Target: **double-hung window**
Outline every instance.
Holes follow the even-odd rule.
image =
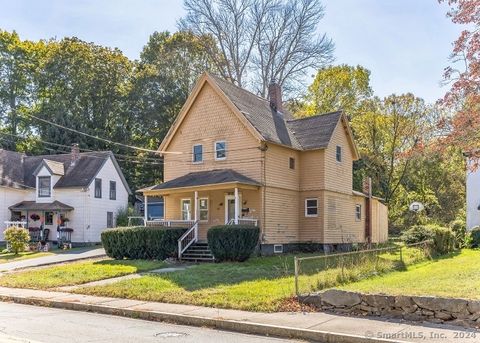
[[[116,182],[114,181],[110,181],[110,183],[109,196],[110,200],[116,200]]]
[[[38,179],[38,197],[50,197],[51,195],[51,177],[49,176],[39,176]]]
[[[356,204],[355,211],[355,220],[357,221],[361,221],[362,217],[362,206],[360,204]]]
[[[193,146],[193,163],[199,163],[203,162],[203,145],[199,144],[197,144]]]
[[[306,199],[305,200],[305,217],[317,217],[318,215],[318,199],[316,198],[308,198]]]
[[[95,198],[102,198],[102,179],[98,178],[96,178],[94,182],[94,194]]]
[[[203,221],[207,221],[208,219],[208,208],[209,210],[208,203],[208,198],[199,198],[199,219]]]
[[[226,158],[227,146],[225,141],[217,141],[216,143],[215,141],[214,148],[215,160],[225,160]]]

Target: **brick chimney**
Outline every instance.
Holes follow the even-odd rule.
[[[273,81],[269,84],[268,93],[268,97],[270,101],[270,107],[278,112],[283,113],[282,96],[282,90],[280,85],[274,81]]]
[[[76,164],[76,163],[79,158],[80,151],[78,143],[74,143],[73,145],[72,143],[71,154],[71,164],[72,166]]]

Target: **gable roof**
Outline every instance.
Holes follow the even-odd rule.
[[[341,111],[318,115],[306,118],[294,119],[291,113],[286,110],[281,113],[271,108],[269,100],[258,96],[219,77],[205,73],[198,82],[159,148],[160,151],[164,152],[198,94],[205,83],[209,83],[233,110],[236,115],[259,140],[286,146],[298,150],[310,150],[326,148],[338,123],[342,119],[355,156],[359,156],[345,116]]]
[[[46,166],[52,173],[61,176],[53,188],[68,188],[85,187],[89,186],[104,164],[110,159],[113,163],[127,191],[131,194],[131,191],[119,166],[112,152],[108,151],[100,152],[89,152],[79,153],[77,160],[72,165],[72,154],[43,155],[39,156],[27,156],[23,154],[0,149],[0,181],[6,183],[5,186],[23,189],[32,188],[36,187],[36,175],[42,166]],[[60,173],[62,168],[63,168],[63,174]],[[14,182],[9,181],[14,179]]]

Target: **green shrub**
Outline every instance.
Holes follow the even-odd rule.
[[[469,238],[468,231],[467,233],[466,225],[464,220],[457,219],[450,223],[449,227],[450,227],[455,236],[456,246],[458,248],[464,248],[468,246],[467,242],[468,242]]]
[[[119,227],[126,227],[128,224],[128,217],[140,216],[140,215],[133,207],[129,206],[128,207],[124,207],[119,209],[116,214],[116,226]],[[137,226],[139,223],[137,219],[136,224]],[[133,223],[130,225],[134,225]]]
[[[443,227],[436,225],[417,225],[413,226],[402,235],[402,239],[405,243],[410,244],[416,243],[427,240],[432,240],[434,252],[438,254],[445,254],[454,251],[456,246],[456,238],[454,232],[449,228]]]
[[[186,230],[185,228],[146,227],[133,227],[109,229],[102,232],[101,237],[102,243],[108,256],[117,259],[150,259],[163,260],[169,257],[175,257],[177,253],[178,240]]]
[[[24,251],[26,246],[30,240],[30,238],[28,230],[20,227],[13,226],[8,228],[4,232],[4,238],[15,255],[22,251]]]
[[[474,248],[480,248],[480,228],[479,226],[475,226],[470,232],[471,242],[471,247]]]
[[[210,228],[207,234],[209,246],[214,256],[217,261],[237,261],[242,262],[248,259],[254,251],[259,240],[260,230],[258,227],[235,225],[221,225]]]

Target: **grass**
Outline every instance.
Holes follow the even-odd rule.
[[[0,286],[19,288],[46,289],[64,286],[75,285],[110,278],[161,268],[166,266],[165,262],[138,260],[103,260],[99,261],[93,261],[72,263],[56,266],[7,274],[0,278]]]
[[[39,257],[48,256],[54,254],[51,252],[33,252],[29,251],[27,252],[20,252],[20,253],[16,255],[13,253],[0,253],[0,264],[4,263],[17,261],[35,258]]]
[[[137,279],[124,280],[116,283],[102,286],[85,287],[75,290],[77,293],[152,301],[189,304],[223,308],[229,308],[256,311],[278,311],[285,308],[295,294],[295,286],[293,262],[293,256],[285,256],[263,257],[252,258],[242,263],[229,263],[197,265],[186,270],[162,275],[147,275]],[[301,284],[316,290],[334,286],[362,278],[371,274],[372,265],[357,266],[347,271],[329,266],[327,271],[321,268],[304,271],[299,281]],[[394,257],[383,259],[376,267],[377,272],[388,272],[394,263]]]
[[[340,288],[343,289],[371,293],[383,293],[397,295],[425,295],[447,297],[453,297],[475,299],[480,299],[480,250],[464,250],[459,253],[408,267],[406,271],[399,271],[349,284]]]

